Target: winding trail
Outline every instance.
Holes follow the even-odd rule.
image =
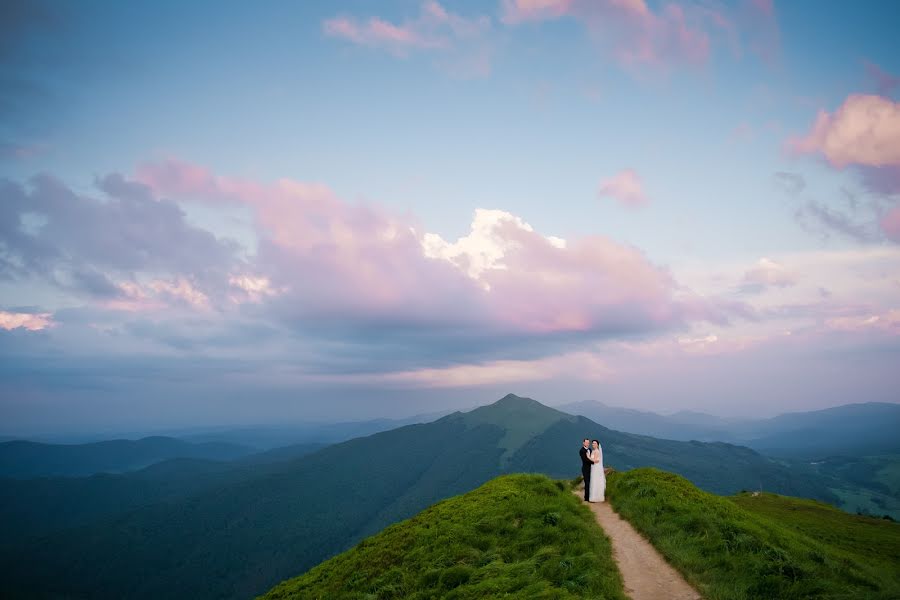
[[[601,503],[587,503],[606,534],[610,538],[614,557],[623,578],[625,593],[633,600],[702,600],[702,596],[688,584],[681,574],[668,564],[658,551],[627,522],[618,515],[606,501]],[[583,496],[583,492],[575,491],[579,496]]]

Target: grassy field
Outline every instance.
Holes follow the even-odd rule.
[[[588,509],[569,491],[569,486],[540,475],[510,475],[497,478],[469,493],[442,501],[412,518],[392,526],[300,576],[284,582],[261,597],[268,600],[292,598],[350,598],[469,599],[491,597],[625,599],[620,576],[612,558],[610,544]]]
[[[897,591],[900,587],[900,525],[868,517],[851,515],[825,504],[809,500],[783,497],[772,494],[762,494],[755,497],[750,494],[741,494],[730,499],[745,510],[799,534],[813,539],[827,547],[837,556],[842,556],[847,560],[858,560],[885,577],[885,590],[894,590],[894,597],[900,597]],[[891,584],[891,575],[893,575],[893,588]]]
[[[708,599],[805,599],[809,598],[858,599],[900,599],[900,525],[879,519],[850,515],[821,503],[769,494],[722,497],[701,491],[682,477],[654,469],[637,469],[612,475],[608,479],[608,496],[614,508],[648,538],[673,565]]]

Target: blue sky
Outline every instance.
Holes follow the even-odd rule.
[[[484,402],[511,390],[552,404],[585,399],[663,411],[690,408],[722,414],[765,414],[870,400],[895,400],[900,307],[900,107],[900,53],[893,28],[900,14],[895,3],[500,0],[495,2],[39,3],[10,3],[0,46],[0,192],[6,225],[0,233],[0,351],[4,355],[0,407],[10,432],[168,426],[410,414]]]

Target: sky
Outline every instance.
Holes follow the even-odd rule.
[[[688,409],[726,416],[760,417],[866,401],[900,402],[900,47],[897,2],[572,0],[269,2],[28,2],[3,0],[0,35],[0,434],[142,430],[178,427],[397,417],[485,404],[511,391],[552,405],[585,400],[665,413]]]

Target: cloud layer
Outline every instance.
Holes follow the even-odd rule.
[[[345,202],[324,184],[284,180],[268,183],[217,175],[200,166],[174,160],[141,165],[133,178],[115,174],[96,180],[97,195],[77,193],[58,180],[43,175],[27,183],[3,182],[2,276],[9,282],[43,286],[64,301],[26,310],[0,305],[0,327],[17,336],[19,352],[70,356],[202,356],[243,360],[268,357],[306,383],[380,381],[383,385],[449,387],[469,377],[471,386],[503,381],[528,369],[536,380],[562,377],[589,365],[598,376],[609,374],[600,358],[584,351],[585,344],[683,331],[700,322],[721,327],[753,316],[740,302],[702,296],[681,285],[668,270],[652,263],[640,250],[601,235],[563,238],[541,233],[518,216],[502,210],[478,209],[467,234],[449,242],[409,217],[378,206]],[[215,209],[241,208],[250,215],[254,247],[218,236],[187,216],[194,205]]]
[[[265,278],[278,293],[267,301],[275,310],[301,320],[385,323],[409,326],[425,324],[469,328],[513,335],[588,334],[599,335],[677,327],[693,319],[725,320],[728,312],[682,291],[667,272],[652,264],[640,251],[599,235],[570,240],[540,234],[515,215],[500,210],[477,210],[469,234],[452,243],[424,230],[423,226],[373,206],[356,206],[345,203],[323,186],[285,180],[269,185],[217,177],[193,165],[171,162],[141,167],[138,177],[159,195],[204,202],[240,203],[253,209],[260,241],[254,276]]]

